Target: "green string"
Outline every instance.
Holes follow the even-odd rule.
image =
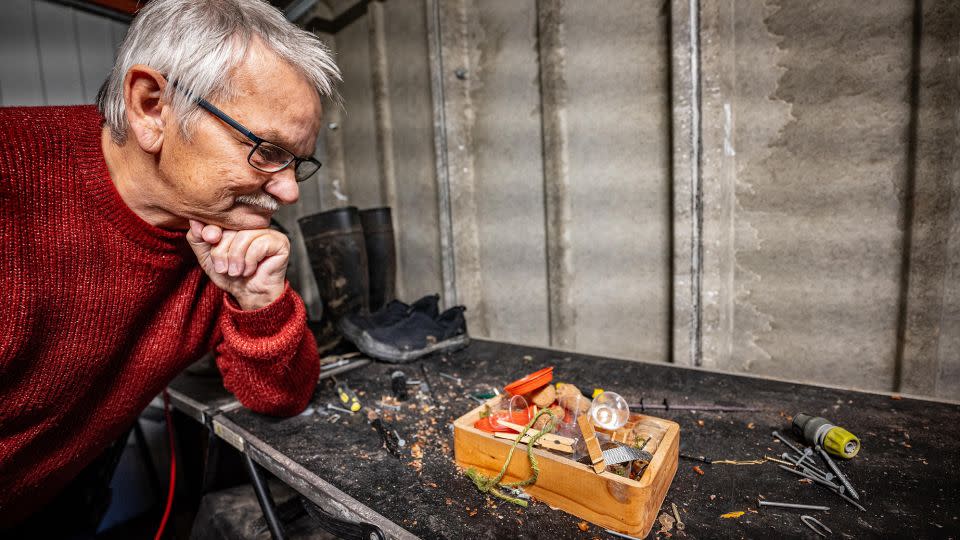
[[[542,409],[525,427],[513,443],[499,474],[493,477],[485,475],[471,467],[466,471],[466,475],[470,478],[481,493],[489,493],[501,499],[524,507],[528,507],[528,501],[510,496],[497,489],[498,486],[502,488],[517,488],[533,484],[537,481],[540,471],[537,460],[533,452],[533,448],[538,439],[554,429],[557,422],[556,414],[549,409]],[[503,478],[517,446],[534,423],[545,414],[551,418],[547,425],[527,443],[527,455],[533,472],[530,477],[522,481],[500,484]]]

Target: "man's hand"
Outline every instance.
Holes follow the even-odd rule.
[[[255,310],[270,304],[283,293],[290,249],[289,241],[286,236],[272,229],[262,229],[234,231],[190,220],[190,227],[186,237],[204,271],[219,288],[231,294],[243,310]]]

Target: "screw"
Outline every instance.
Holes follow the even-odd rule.
[[[864,507],[849,497],[845,495],[843,495],[842,488],[834,491],[836,494],[855,507],[862,511],[867,511]]]
[[[810,466],[803,463],[799,460],[788,453],[784,452],[781,457],[794,465],[820,477],[825,480],[832,480],[833,475],[825,472],[814,466]]]
[[[859,495],[847,478],[838,468],[834,462],[823,448],[817,447],[818,450],[821,456],[843,485],[852,498],[859,500],[860,499]]]
[[[824,480],[819,477],[802,472],[783,465],[779,465],[777,466],[793,474],[807,478],[835,490],[839,490],[843,488],[842,487],[825,480]]]
[[[676,518],[676,526],[678,531],[682,531],[685,529],[685,525],[682,521],[679,515],[677,507],[675,503],[671,503],[675,518]]]
[[[776,502],[762,500],[758,501],[759,506],[763,506],[778,507],[809,510],[829,511],[831,509],[825,506],[809,505],[790,503]]]
[[[795,452],[799,457],[797,461],[798,465],[803,463],[808,457],[804,451],[802,451],[796,446],[789,441],[776,431],[773,431],[772,435],[779,440],[785,444]],[[812,459],[811,462],[812,465]]]
[[[799,455],[803,455],[802,451],[788,440],[786,439],[776,431],[772,431],[772,436],[776,438],[785,444],[795,452]]]
[[[460,80],[465,80],[467,77],[467,70],[461,67],[456,69],[454,73],[456,77]]]
[[[328,125],[328,129],[332,130],[333,131],[337,130],[339,127],[338,123],[334,122],[330,122]]]

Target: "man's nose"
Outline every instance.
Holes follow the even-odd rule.
[[[299,187],[296,181],[295,172],[292,167],[289,167],[272,174],[270,179],[264,187],[264,191],[271,195],[281,203],[287,205],[295,203],[299,197]]]

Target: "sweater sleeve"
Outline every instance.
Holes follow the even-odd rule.
[[[224,386],[235,395],[243,405],[256,412],[278,416],[292,416],[302,411],[310,401],[318,379],[320,366],[317,345],[306,324],[306,310],[301,299],[288,283],[283,293],[272,303],[260,309],[249,311],[242,310],[228,294],[224,293],[224,305],[219,323],[222,340],[217,347],[217,364],[223,376]]]

